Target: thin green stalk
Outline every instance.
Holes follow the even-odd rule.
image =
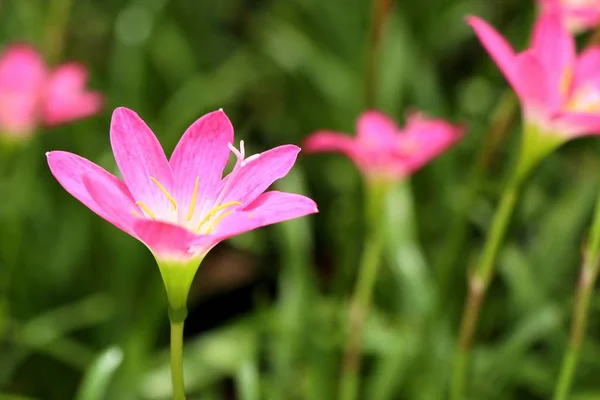
[[[459,336],[459,343],[455,355],[452,385],[452,400],[462,400],[464,396],[465,379],[466,375],[468,354],[472,343],[474,333],[480,313],[482,303],[493,275],[496,257],[505,234],[520,191],[520,181],[514,173],[511,178],[505,190],[493,220],[491,230],[487,237],[482,257],[477,269],[469,278],[469,291],[461,324]]]
[[[372,4],[373,5],[372,14],[367,52],[367,62],[365,74],[365,98],[367,107],[372,107],[375,103],[377,83],[377,74],[379,54],[381,39],[387,16],[391,8],[393,0],[374,0]]]
[[[469,275],[469,289],[462,318],[457,349],[455,354],[451,393],[453,400],[462,400],[464,396],[465,380],[468,364],[468,357],[483,301],[494,274],[497,255],[515,207],[524,180],[537,164],[545,157],[566,141],[563,135],[545,131],[536,125],[526,124],[523,129],[520,153],[516,164],[511,174],[493,219],[491,228],[487,235],[482,255],[473,273]]]
[[[185,400],[185,395],[183,369],[183,338],[184,322],[187,315],[187,311],[185,308],[177,311],[170,309],[169,314],[171,332],[170,347],[170,355],[171,373],[173,393],[173,400]]]
[[[359,266],[359,274],[351,301],[348,316],[348,337],[345,347],[342,368],[342,376],[340,390],[340,400],[354,400],[358,397],[361,356],[361,344],[365,322],[371,303],[373,289],[376,281],[383,245],[383,237],[380,223],[387,189],[386,185],[371,184],[367,188],[366,214],[367,224],[367,230],[364,247]]]
[[[564,355],[559,376],[555,390],[553,400],[564,400],[568,399],[569,394],[579,358],[581,347],[585,336],[590,303],[593,293],[594,286],[599,272],[600,256],[600,195],[596,205],[595,217],[590,235],[589,242],[584,254],[584,258],[577,290],[576,300],[573,312],[574,316],[572,321],[569,341],[567,350]]]
[[[467,186],[461,208],[457,213],[451,224],[449,238],[440,254],[440,262],[437,272],[440,294],[439,298],[442,303],[446,301],[446,297],[449,291],[454,273],[454,268],[463,249],[467,233],[468,220],[467,213],[471,208],[484,180],[487,171],[499,147],[502,143],[507,132],[515,119],[518,109],[518,102],[512,91],[508,90],[502,95],[495,108],[489,127],[485,133],[483,145],[479,149],[469,175]]]
[[[62,54],[66,29],[68,24],[72,0],[54,0],[49,2],[49,8],[47,20],[44,48],[47,58],[49,62],[56,62]]]

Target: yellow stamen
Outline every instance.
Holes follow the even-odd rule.
[[[559,83],[559,89],[561,94],[564,95],[568,94],[569,90],[571,87],[573,81],[574,75],[574,73],[573,68],[569,67],[564,70]]]
[[[174,210],[178,209],[177,208],[176,202],[174,198],[158,180],[153,177],[149,177],[165,195],[170,202],[171,202],[173,209]]]
[[[198,226],[197,231],[199,231],[203,224],[204,224],[210,220],[215,214],[224,209],[235,205],[241,205],[242,203],[238,201],[232,201],[220,205],[211,209],[199,223]],[[221,216],[216,220],[218,221],[223,217]]]
[[[143,202],[139,201],[137,201],[136,204],[142,208],[153,220],[155,219],[155,215],[152,212]]]
[[[190,209],[187,216],[187,220],[189,221],[192,219],[195,208],[197,197],[198,188],[199,182],[199,177],[196,177],[195,183],[192,196],[191,202]]]
[[[206,233],[211,233],[212,231],[221,220],[227,216],[233,213],[233,211],[227,211],[229,212],[225,212],[222,214],[217,218],[212,223],[207,230]]]

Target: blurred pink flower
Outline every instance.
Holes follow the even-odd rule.
[[[408,116],[406,126],[403,130],[397,126],[395,122],[382,113],[374,110],[370,110],[363,113],[357,121],[357,136],[354,138],[342,133],[327,131],[318,131],[307,138],[304,144],[305,149],[310,152],[341,152],[351,159],[368,179],[399,180],[411,174],[447,149],[461,138],[464,132],[464,127],[451,124],[441,119],[430,119],[419,113],[414,113]]]
[[[574,38],[561,23],[557,14],[551,13],[542,15],[535,25],[531,47],[517,55],[503,37],[484,21],[477,17],[469,17],[468,21],[484,46],[520,99],[526,123],[536,125],[546,134],[550,133],[563,140],[578,136],[600,133],[600,46],[591,46],[577,56]]]
[[[102,105],[103,97],[99,92],[87,91],[85,86],[88,80],[88,72],[84,65],[71,62],[58,66],[51,74],[47,84],[43,115],[45,124],[49,126],[53,126],[94,115],[100,111]]]
[[[594,28],[600,24],[600,0],[539,0],[543,13],[559,13],[568,29],[575,33]]]
[[[8,47],[0,57],[0,133],[18,137],[28,137],[41,125],[52,126],[93,115],[99,112],[102,104],[102,96],[97,92],[86,91],[87,71],[84,66],[73,63],[65,64],[58,67],[53,71],[49,71],[41,55],[32,47],[25,44],[16,44]]]
[[[136,113],[126,108],[117,108],[113,113],[110,132],[111,143],[117,165],[123,177],[122,181],[95,164],[74,154],[55,150],[47,154],[49,166],[54,176],[67,191],[101,217],[145,244],[159,261],[180,263],[201,259],[211,248],[224,239],[259,227],[318,212],[316,205],[310,198],[295,194],[273,191],[263,193],[274,181],[285,176],[293,165],[300,150],[297,146],[285,145],[246,158],[242,141],[239,150],[233,148],[233,127],[224,112],[220,110],[208,114],[199,119],[188,128],[168,161],[154,134]],[[228,162],[230,150],[238,159],[230,174],[222,178],[223,170]]]

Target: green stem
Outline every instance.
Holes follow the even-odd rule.
[[[66,28],[68,23],[72,0],[54,0],[49,3],[50,8],[48,13],[44,48],[48,61],[52,63],[57,61],[61,54],[63,49],[64,39]]]
[[[453,400],[462,400],[464,396],[465,379],[466,375],[468,354],[472,343],[474,333],[481,309],[482,303],[494,272],[495,260],[512,214],[519,194],[521,180],[517,178],[517,167],[505,190],[493,220],[491,230],[487,237],[482,257],[478,266],[469,279],[469,291],[466,302],[460,329],[458,347],[455,355],[451,394]]]
[[[188,311],[185,309],[174,311],[170,309],[169,314],[171,330],[170,351],[171,372],[173,393],[173,400],[185,400],[185,395],[183,371],[183,336],[184,322]]]
[[[531,171],[538,165],[541,160],[565,142],[565,136],[554,132],[548,132],[533,124],[526,124],[523,129],[521,147],[519,157],[507,184],[492,222],[491,229],[488,233],[481,258],[475,270],[469,277],[469,288],[460,329],[458,347],[455,354],[453,375],[451,392],[453,400],[462,400],[464,396],[465,379],[468,361],[468,356],[484,298],[493,277],[495,269],[496,258],[518,198],[522,184]]]
[[[459,257],[462,252],[467,235],[468,217],[468,212],[471,208],[484,180],[487,171],[497,151],[516,116],[518,109],[518,102],[512,91],[507,91],[502,95],[495,108],[490,124],[489,129],[485,132],[483,145],[479,149],[469,175],[468,182],[461,208],[456,214],[450,228],[449,240],[445,241],[445,245],[440,254],[440,263],[437,271],[440,294],[439,298],[441,302],[445,302],[451,286],[455,266]]]
[[[340,400],[354,400],[358,397],[359,385],[359,378],[361,359],[361,344],[365,322],[371,303],[373,289],[376,281],[383,244],[383,237],[380,221],[388,186],[384,184],[370,184],[367,189],[366,213],[367,223],[367,233],[358,271],[359,275],[351,301],[348,316],[348,337],[345,347],[342,368],[342,376],[340,390]]]
[[[374,107],[375,101],[377,84],[376,80],[381,39],[387,16],[391,8],[393,0],[373,0],[372,17],[367,52],[367,63],[365,73],[365,98],[367,107]]]
[[[579,358],[581,346],[585,336],[590,303],[593,293],[594,286],[599,272],[600,246],[600,195],[596,205],[595,217],[590,236],[590,242],[586,248],[577,291],[576,300],[573,311],[574,315],[572,322],[568,348],[563,358],[559,378],[556,385],[553,400],[565,400],[568,398],[573,378]]]

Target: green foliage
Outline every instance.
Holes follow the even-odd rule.
[[[144,246],[98,218],[70,196],[52,179],[44,160],[45,151],[59,149],[75,152],[116,172],[107,136],[111,109],[124,104],[144,118],[170,152],[185,128],[202,114],[223,107],[236,128],[236,140],[244,139],[252,151],[301,140],[319,128],[353,132],[357,115],[365,108],[364,81],[371,2],[363,0],[246,0],[191,1],[181,0],[7,0],[0,5],[1,41],[29,40],[55,60],[77,60],[89,65],[92,85],[108,95],[103,115],[40,133],[32,142],[16,147],[0,146],[0,400],[19,399],[169,399],[167,304],[157,265]],[[385,27],[377,71],[376,106],[402,121],[407,109],[416,107],[433,115],[469,123],[470,129],[463,142],[393,192],[384,229],[386,251],[364,337],[363,399],[443,399],[447,394],[467,272],[477,257],[520,134],[517,121],[488,161],[490,168],[467,208],[469,174],[485,134],[492,110],[507,86],[462,19],[467,13],[487,17],[517,44],[526,42],[534,7],[533,1],[501,0],[409,0],[395,3]],[[257,231],[221,244],[204,259],[191,290],[184,353],[184,368],[189,399],[333,399],[337,390],[348,296],[353,285],[364,233],[361,182],[355,167],[339,156],[302,156],[291,175],[276,184],[279,189],[310,195],[319,203],[320,214]],[[583,242],[590,225],[600,174],[597,139],[582,139],[565,146],[545,160],[528,181],[498,260],[498,275],[485,302],[468,375],[468,390],[472,399],[545,399],[551,396],[566,343]],[[590,326],[575,379],[573,399],[600,399],[600,336],[598,332],[599,297],[592,298]],[[455,240],[452,221],[465,222],[464,243]]]

